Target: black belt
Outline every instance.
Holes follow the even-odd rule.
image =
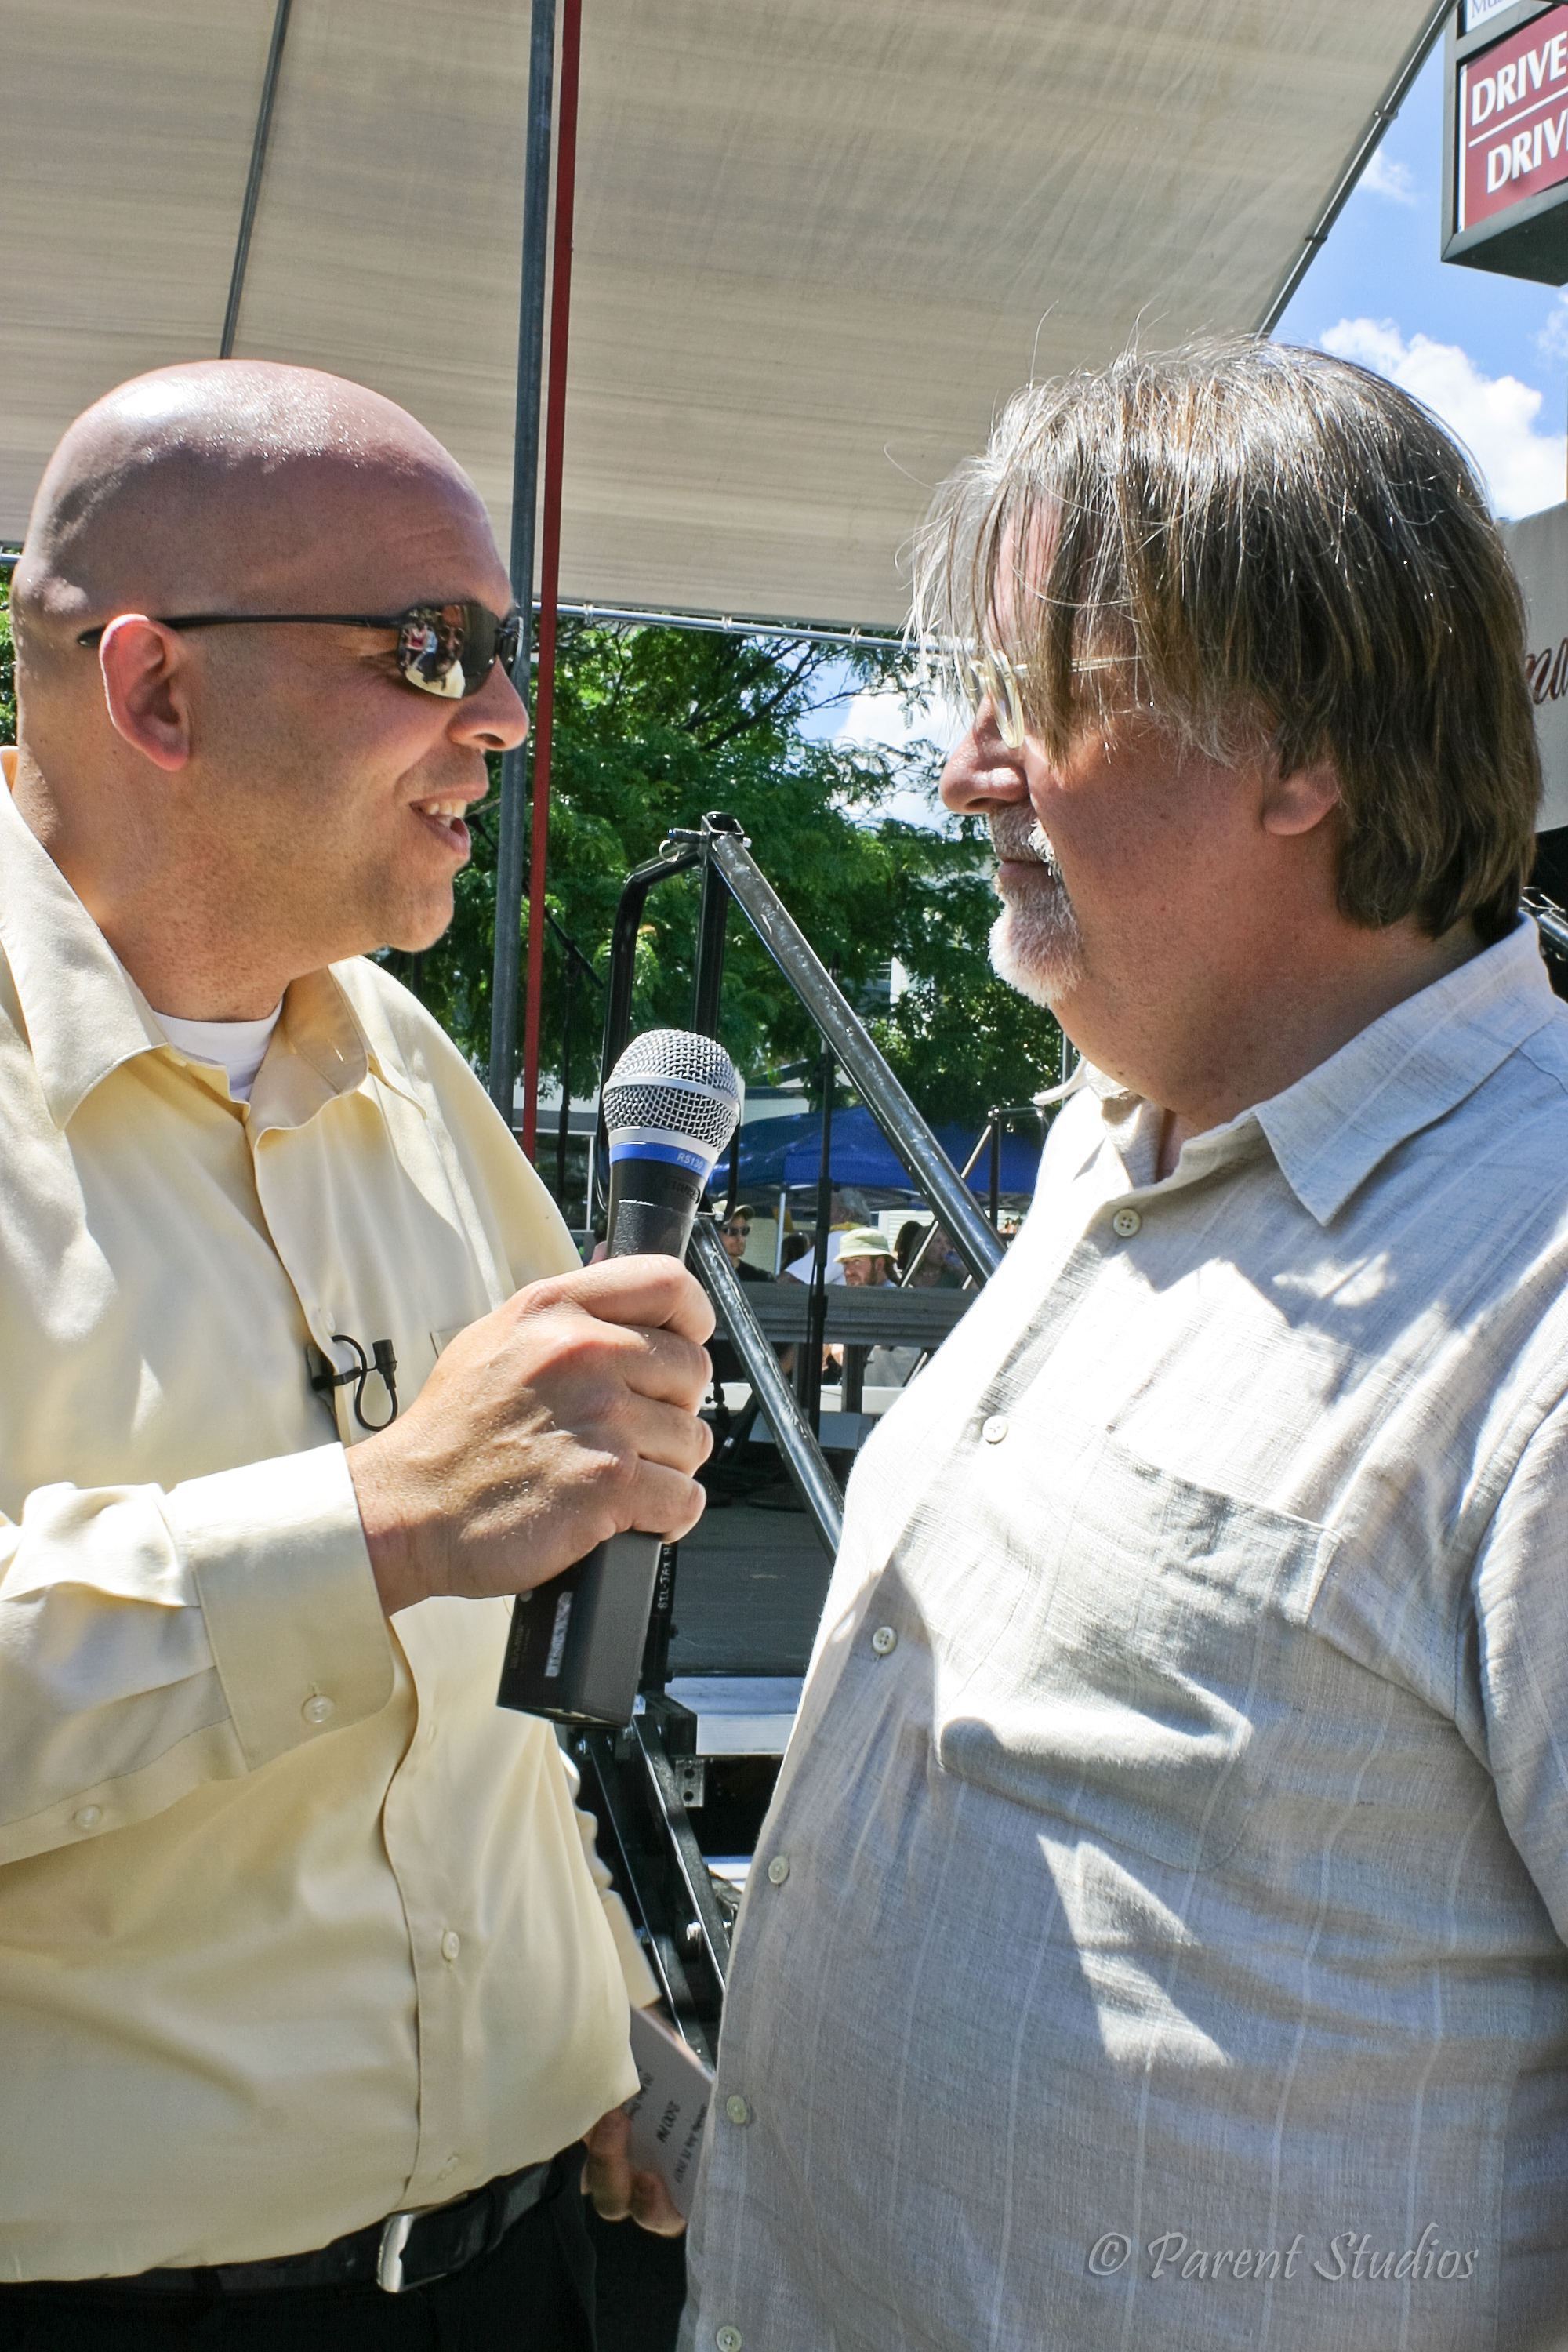
[[[139,2295],[260,2292],[372,2283],[395,2294],[455,2273],[492,2250],[526,2213],[561,2191],[565,2169],[562,2158],[493,2180],[468,2197],[444,2208],[395,2213],[313,2252],[251,2263],[184,2269],[159,2269],[135,2275],[70,2283],[84,2294],[126,2292]]]

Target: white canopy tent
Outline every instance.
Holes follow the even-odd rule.
[[[566,600],[860,624],[898,624],[904,609],[897,552],[937,478],[984,437],[997,403],[1028,376],[1110,354],[1134,332],[1157,346],[1200,330],[1268,325],[1442,17],[1421,0],[587,0],[584,15],[560,591]],[[507,547],[512,466],[529,11],[526,0],[293,0],[239,309],[235,350],[321,365],[371,383],[419,414],[474,473]],[[275,12],[273,0],[9,0],[3,71],[8,289],[0,348],[0,538],[19,538],[43,460],[70,415],[127,374],[218,349]]]

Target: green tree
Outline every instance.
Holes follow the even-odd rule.
[[[618,892],[630,867],[655,855],[665,835],[720,808],[739,818],[768,877],[826,961],[837,959],[843,985],[856,994],[895,957],[910,984],[876,1031],[900,1076],[929,1118],[978,1122],[991,1102],[1021,1100],[1057,1074],[1060,1045],[1055,1024],[991,975],[985,944],[996,909],[984,827],[911,824],[885,814],[892,794],[931,772],[931,755],[867,752],[811,740],[805,724],[844,666],[841,653],[812,645],[654,628],[619,630],[569,621],[563,628],[558,664],[547,900],[552,917],[603,975]],[[476,821],[474,859],[458,882],[457,917],[444,941],[420,960],[394,958],[479,1066],[488,1058],[494,914],[494,811]],[[723,1037],[748,1079],[765,1078],[815,1054],[816,1032],[740,914],[731,915],[722,1018]],[[660,886],[648,899],[637,956],[635,1024],[682,1024],[689,1016],[698,885],[686,879]],[[546,940],[541,1065],[549,1076],[560,1076],[565,950],[553,933]],[[578,983],[570,1077],[574,1092],[590,1092],[597,1063],[601,992]],[[856,652],[848,667],[859,682],[908,688],[914,683],[909,656],[881,647]]]

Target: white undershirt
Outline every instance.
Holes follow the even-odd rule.
[[[247,1103],[282,1009],[282,999],[269,1014],[260,1019],[247,1022],[210,1022],[185,1020],[159,1012],[156,1016],[173,1044],[193,1059],[217,1065],[226,1070],[232,1098]]]

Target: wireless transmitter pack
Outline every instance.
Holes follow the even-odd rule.
[[[684,1258],[701,1194],[739,1120],[742,1090],[730,1058],[714,1040],[679,1030],[648,1031],[627,1047],[606,1082],[604,1101],[611,1163],[607,1253],[613,1257],[651,1253]],[[623,1727],[632,1718],[663,1538],[630,1531],[612,1538],[550,1581],[516,1597],[498,1700],[500,1705],[573,1725]]]

